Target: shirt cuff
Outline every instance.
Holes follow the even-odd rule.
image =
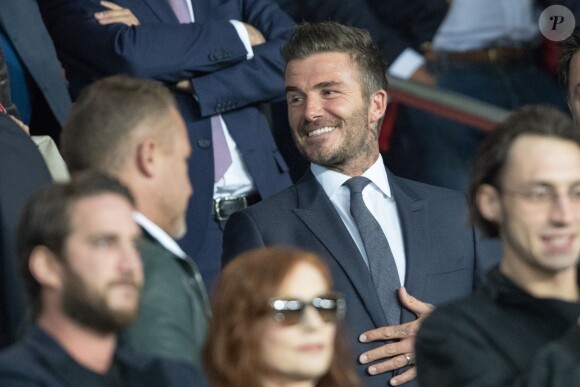
[[[401,53],[391,65],[388,69],[389,74],[399,78],[405,79],[409,79],[417,69],[425,63],[425,58],[420,54],[416,51],[410,48],[407,48]]]
[[[248,60],[252,59],[254,55],[252,47],[250,41],[248,33],[243,23],[237,20],[229,20],[229,21],[235,28],[241,40],[245,47],[247,52],[247,56],[246,59]]]

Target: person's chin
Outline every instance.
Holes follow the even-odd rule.
[[[179,226],[175,228],[176,231],[174,232],[172,236],[175,240],[179,240],[183,238],[184,238],[187,233],[187,226],[185,222],[183,221]]]

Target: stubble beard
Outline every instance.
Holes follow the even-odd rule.
[[[371,160],[376,152],[377,146],[373,143],[377,141],[376,136],[368,126],[367,117],[368,107],[363,107],[362,109],[354,113],[348,120],[333,124],[323,123],[318,126],[336,126],[336,130],[341,130],[343,134],[343,140],[336,149],[329,152],[319,148],[313,149],[305,149],[305,147],[298,146],[300,152],[309,162],[336,169],[345,169],[351,164],[364,163],[368,160]],[[293,131],[294,140],[296,144],[299,144],[297,132]]]

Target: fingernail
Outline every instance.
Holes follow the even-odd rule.
[[[373,366],[368,368],[368,372],[372,375],[374,375],[378,372],[377,371],[376,367]]]
[[[368,359],[366,355],[362,354],[364,355],[362,355],[359,357],[359,361],[363,364],[367,363]]]
[[[359,337],[359,341],[364,342],[368,341],[367,340],[367,339],[366,335],[362,334]]]
[[[390,380],[390,384],[393,386],[395,386],[399,384],[398,380],[393,378],[393,379]]]

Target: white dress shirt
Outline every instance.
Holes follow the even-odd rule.
[[[364,189],[362,193],[364,202],[380,225],[387,239],[395,260],[401,285],[405,284],[406,263],[402,231],[399,217],[395,200],[392,195],[382,157],[380,155],[376,162],[362,175],[372,181]],[[352,177],[316,164],[311,164],[311,170],[333,204],[358,248],[368,268],[368,260],[362,239],[355,222],[350,212],[350,190],[343,184]]]

